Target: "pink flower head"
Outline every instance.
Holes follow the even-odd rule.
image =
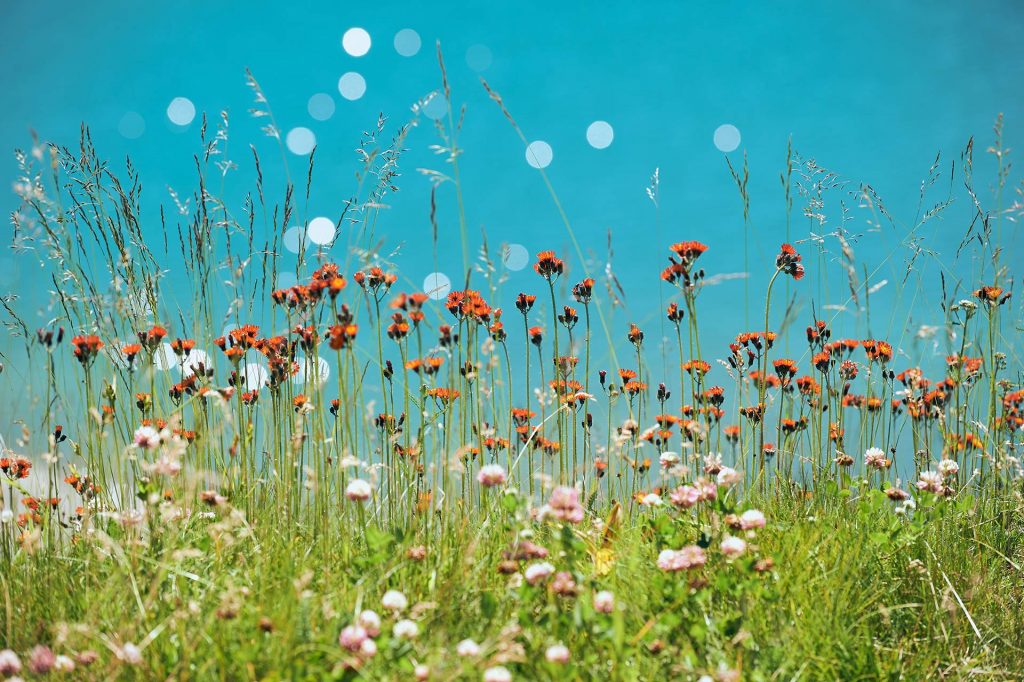
[[[701,478],[696,481],[695,485],[700,493],[700,501],[713,501],[717,499],[718,487],[715,481]]]
[[[721,543],[720,548],[724,555],[731,559],[739,556],[745,552],[748,544],[741,538],[733,536],[726,536]]]
[[[594,595],[593,604],[595,611],[608,614],[613,612],[615,604],[615,599],[613,593],[609,591],[599,591]]]
[[[883,469],[887,467],[889,463],[883,450],[876,447],[871,447],[865,453],[865,462],[866,466],[876,469]]]
[[[488,488],[503,485],[506,481],[507,476],[505,470],[500,465],[494,464],[490,464],[482,467],[479,472],[477,478],[478,482],[483,486]]]
[[[657,562],[658,567],[664,571],[672,572],[701,567],[706,563],[706,554],[702,548],[696,545],[690,545],[678,550],[665,549],[659,555]]]
[[[350,625],[342,629],[339,638],[339,645],[353,652],[359,651],[362,646],[364,641],[368,638],[368,634],[364,628],[358,625]]]
[[[701,500],[701,492],[696,487],[689,485],[681,485],[670,493],[669,497],[672,504],[683,509],[688,509],[696,505]]]
[[[371,610],[363,610],[357,619],[358,625],[364,629],[369,637],[375,637],[380,634],[381,624],[381,618],[377,613]]]
[[[372,497],[372,487],[367,481],[360,479],[355,479],[350,482],[346,488],[346,495],[349,500],[356,502],[364,502]]]
[[[142,426],[135,431],[134,436],[134,440],[135,446],[141,449],[152,449],[156,447],[160,444],[160,434],[156,429],[150,426]]]
[[[548,505],[551,515],[560,520],[575,524],[583,521],[584,511],[579,501],[579,492],[575,487],[559,486],[552,491]]]
[[[724,467],[717,473],[717,483],[721,486],[730,486],[742,481],[742,476],[736,470],[730,467]]]
[[[524,572],[524,576],[527,582],[531,585],[536,585],[544,581],[554,573],[555,569],[553,565],[548,562],[536,562],[528,565]]]
[[[28,669],[35,674],[40,675],[48,674],[54,667],[56,660],[56,656],[50,648],[44,645],[36,645],[30,652],[28,662]]]
[[[0,650],[0,675],[7,676],[13,676],[19,674],[22,669],[22,664],[17,654],[11,649]]]
[[[915,484],[919,490],[938,494],[943,491],[943,477],[940,473],[932,471],[925,471],[920,473],[919,481]]]
[[[739,518],[740,528],[744,530],[752,530],[764,528],[766,524],[766,519],[764,515],[760,510],[752,509],[744,512]]]
[[[565,664],[569,662],[570,658],[570,653],[568,648],[562,644],[556,644],[547,648],[545,655],[547,661],[556,664]]]

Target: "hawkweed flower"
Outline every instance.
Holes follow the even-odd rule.
[[[400,612],[405,610],[408,606],[408,600],[402,592],[395,590],[389,590],[382,596],[382,606],[386,609],[393,612]]]
[[[791,276],[796,280],[800,280],[804,275],[804,269],[801,263],[802,257],[791,244],[785,243],[780,246],[780,252],[777,256],[776,261],[777,268],[782,272]]]
[[[535,272],[550,282],[554,280],[564,272],[564,262],[560,259],[556,257],[554,251],[544,251],[537,254],[537,262],[533,265]]]
[[[536,300],[536,296],[523,293],[519,293],[516,300],[516,308],[525,316],[531,310]]]
[[[995,286],[984,286],[972,292],[974,296],[991,307],[1002,305],[1011,297],[1012,292],[1005,292],[1001,287]]]
[[[733,536],[726,536],[720,544],[720,548],[724,555],[729,558],[736,558],[745,552],[747,548],[747,542],[741,538]]]
[[[668,305],[666,309],[666,316],[668,320],[677,326],[681,323],[684,318],[684,309],[680,308],[677,304],[673,302]]]
[[[73,354],[83,367],[87,367],[92,364],[99,352],[104,347],[104,343],[95,335],[79,335],[72,338],[71,343],[73,347]]]
[[[158,325],[154,325],[150,329],[137,332],[140,343],[149,351],[155,351],[163,340],[168,334],[167,330],[163,327]]]
[[[549,663],[558,664],[565,664],[569,662],[570,658],[570,653],[568,648],[564,645],[560,643],[548,647],[545,653],[545,658]]]
[[[706,245],[698,241],[686,241],[673,244],[669,248],[679,259],[679,263],[687,273],[693,264],[708,248]]]
[[[348,484],[346,488],[346,496],[350,501],[359,502],[364,502],[370,499],[372,495],[372,487],[367,481],[360,479],[355,479]]]
[[[575,285],[572,290],[572,294],[576,301],[586,306],[592,300],[593,288],[595,281],[591,278],[586,278]]]
[[[627,335],[628,340],[639,350],[644,338],[644,334],[635,323],[631,323],[629,331]]]
[[[60,326],[56,332],[43,328],[37,329],[37,339],[40,344],[48,348],[51,348],[61,343],[64,337],[64,328]]]
[[[615,598],[612,592],[604,590],[596,593],[593,598],[593,604],[594,610],[600,613],[609,614],[613,612],[615,607]]]
[[[572,330],[578,322],[579,318],[575,309],[567,305],[565,305],[562,312],[557,317],[558,321],[565,326],[568,330]]]

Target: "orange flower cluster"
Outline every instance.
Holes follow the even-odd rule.
[[[537,262],[533,265],[535,272],[545,279],[551,282],[564,272],[564,262],[560,259],[556,257],[554,251],[543,251],[537,254]]]
[[[452,291],[447,296],[446,307],[450,313],[458,319],[473,321],[486,325],[490,322],[492,310],[478,291],[467,289],[463,291]]]
[[[104,344],[97,335],[79,335],[72,338],[71,343],[73,347],[73,353],[76,359],[84,366],[90,365],[95,359]]]

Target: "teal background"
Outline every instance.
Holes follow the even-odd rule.
[[[317,170],[308,214],[336,216],[354,188],[358,137],[384,113],[393,127],[410,119],[410,105],[441,85],[434,44],[441,41],[455,100],[467,107],[460,143],[466,212],[474,250],[484,231],[493,250],[502,242],[521,243],[531,252],[553,248],[570,260],[570,282],[583,277],[558,214],[539,173],[525,162],[523,145],[478,82],[481,75],[499,92],[529,138],[550,142],[555,158],[546,170],[579,238],[600,271],[611,229],[616,274],[626,290],[625,309],[615,313],[614,332],[624,337],[627,321],[636,320],[657,340],[661,304],[670,293],[657,285],[668,243],[699,238],[712,246],[701,262],[710,274],[742,272],[744,231],[740,199],[712,134],[725,122],[739,127],[743,143],[727,156],[738,166],[747,153],[751,169],[750,304],[755,312],[786,225],[780,178],[789,138],[801,156],[839,174],[843,183],[830,200],[823,230],[800,217],[804,200],[796,196],[791,237],[797,241],[841,223],[840,199],[855,210],[857,184],[870,181],[897,222],[872,232],[865,212],[855,211],[847,228],[874,284],[888,280],[872,300],[878,317],[871,332],[899,344],[920,324],[942,324],[936,288],[940,269],[973,289],[980,265],[953,259],[972,209],[961,191],[942,219],[930,222],[918,237],[937,259],[921,258],[907,285],[928,295],[908,299],[900,294],[910,251],[899,246],[919,214],[919,190],[939,151],[943,165],[925,207],[962,188],[962,176],[949,177],[948,165],[976,135],[976,185],[989,193],[995,164],[985,151],[997,113],[1004,112],[1009,147],[1021,136],[1024,41],[1019,40],[1024,6],[1016,2],[723,2],[708,3],[341,3],[191,2],[167,3],[7,3],[0,26],[0,149],[28,148],[32,128],[44,139],[73,146],[84,121],[116,173],[129,155],[143,177],[146,232],[160,243],[159,204],[170,206],[169,187],[187,194],[193,186],[200,117],[184,128],[170,123],[165,112],[172,97],[187,96],[201,113],[230,112],[229,158],[240,165],[229,177],[224,193],[239,202],[254,180],[249,143],[263,157],[271,197],[281,199],[282,176],[277,146],[246,113],[253,100],[243,78],[248,66],[262,85],[283,132],[304,125],[317,134]],[[429,149],[438,137],[424,119],[408,138],[398,185],[379,226],[411,290],[437,269],[458,280],[462,262],[452,186],[440,192],[441,243],[437,262],[430,257],[429,182],[416,168],[447,169]],[[729,280],[702,293],[705,355],[722,358],[725,342],[759,317],[745,315],[743,280]],[[28,317],[41,323],[51,316],[37,305],[46,286],[33,259],[8,251],[0,253],[0,292],[18,294]],[[847,303],[845,281],[832,240],[819,260],[811,244],[800,245],[809,262],[803,293],[816,295],[819,305]],[[342,50],[341,37],[349,27],[364,26],[374,41],[368,55],[356,59]],[[339,97],[338,77],[356,70],[367,80],[367,93],[355,102]],[[596,119],[614,126],[614,143],[602,151],[587,145],[585,128]],[[307,99],[318,91],[332,95],[337,108],[331,120],[317,122],[307,111]],[[396,54],[392,36],[405,27],[419,32],[423,48],[411,59]],[[504,306],[518,290],[538,292],[541,284],[528,268],[509,275]],[[1007,223],[1005,260],[1018,272],[1023,261],[1015,224]],[[117,128],[127,111],[139,113],[146,125],[142,136],[128,140]],[[852,310],[834,315],[850,334],[864,334],[863,317]],[[644,191],[655,168],[660,172],[660,208],[657,212]],[[467,51],[482,44],[492,55],[489,65],[467,63]],[[291,177],[305,177],[306,157],[286,154]],[[5,183],[0,205],[6,215],[19,205]],[[0,166],[13,183],[17,168],[11,159]],[[0,229],[6,247],[12,229],[6,222]],[[171,289],[181,272],[169,263]],[[828,279],[816,275],[824,263],[831,268]],[[333,257],[344,260],[344,237]]]

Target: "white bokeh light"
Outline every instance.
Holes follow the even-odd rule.
[[[336,227],[333,221],[326,217],[321,216],[311,220],[307,228],[307,234],[311,242],[321,246],[329,244],[333,241],[336,234]]]
[[[371,38],[368,32],[364,29],[360,27],[354,27],[347,30],[344,34],[342,40],[342,45],[346,53],[354,57],[361,57],[367,54],[371,47]]]
[[[282,242],[284,246],[289,252],[298,254],[302,246],[303,236],[303,228],[296,226],[292,226],[285,231]]]
[[[208,353],[200,349],[193,349],[183,360],[180,365],[184,377],[190,376],[196,372],[201,365],[208,370],[212,368],[212,360]]]
[[[169,343],[162,343],[157,349],[154,354],[153,363],[156,368],[161,371],[167,371],[178,366],[178,358]]]
[[[550,165],[553,159],[553,151],[550,145],[541,139],[530,143],[527,148],[525,156],[527,161],[532,167],[540,169],[545,168]]]
[[[614,131],[611,125],[605,121],[598,120],[591,123],[586,132],[586,139],[591,146],[597,149],[604,149],[610,146],[614,138]]]
[[[346,99],[352,101],[360,99],[366,93],[366,82],[363,76],[356,72],[347,72],[340,77],[338,84],[338,89],[341,95]]]
[[[169,120],[174,124],[180,126],[187,126],[194,120],[196,113],[196,108],[192,101],[187,98],[178,96],[172,99],[167,108],[166,112]]]
[[[443,118],[448,112],[448,106],[447,101],[443,95],[438,92],[432,96],[422,110],[424,115],[431,119],[437,120]]]
[[[142,116],[138,113],[134,111],[128,111],[122,117],[119,122],[117,127],[119,134],[128,139],[137,139],[142,136],[145,131],[145,122]]]
[[[316,367],[313,366],[313,358],[299,356],[295,361],[299,367],[299,372],[292,377],[293,383],[300,386],[305,385],[308,381],[315,386],[322,385],[330,377],[331,369],[327,361],[323,358],[316,358]]]
[[[264,387],[269,376],[268,370],[261,365],[254,363],[249,363],[244,366],[242,374],[245,379],[245,386],[246,390],[260,389]]]
[[[298,283],[298,278],[294,272],[287,271],[278,273],[276,284],[276,289],[288,289],[294,286]]]
[[[297,127],[292,129],[287,133],[286,140],[286,145],[289,151],[297,155],[304,156],[310,154],[316,146],[316,137],[311,129],[303,127]]]
[[[308,112],[313,119],[320,121],[325,121],[330,119],[335,112],[335,103],[332,97],[325,93],[317,93],[310,97],[308,101],[307,108]]]
[[[739,147],[741,140],[740,132],[737,127],[731,124],[723,124],[715,130],[713,138],[714,144],[718,150],[725,152],[729,152],[733,151]]]
[[[448,276],[440,272],[435,272],[427,275],[423,283],[423,290],[432,300],[442,300],[446,298],[451,289],[451,281]]]
[[[405,57],[411,57],[417,54],[421,47],[421,39],[418,33],[414,30],[410,28],[406,28],[397,32],[394,38],[394,48],[399,55]]]
[[[480,72],[489,68],[493,60],[491,51],[487,46],[478,44],[468,47],[466,54],[466,60],[467,64],[473,71]]]
[[[511,271],[519,271],[525,268],[529,261],[529,251],[521,244],[507,244],[503,250],[502,257],[503,262],[506,268]]]

